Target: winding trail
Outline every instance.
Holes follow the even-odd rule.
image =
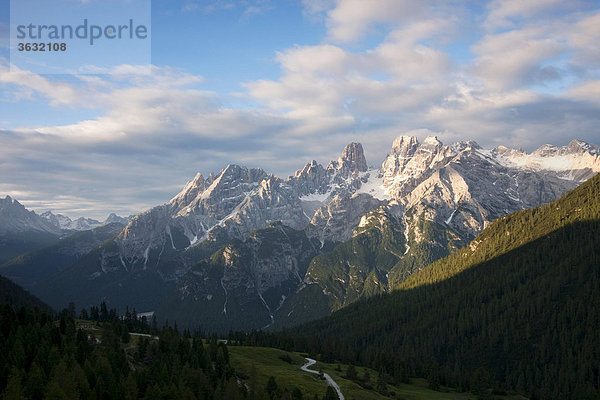
[[[323,373],[323,375],[327,381],[329,385],[333,387],[336,390],[339,400],[345,400],[345,399],[338,385],[327,373]],[[304,357],[307,361],[307,363],[301,367],[302,371],[315,374],[319,374],[319,371],[317,371],[309,369],[309,367],[315,364],[316,360],[309,358]]]

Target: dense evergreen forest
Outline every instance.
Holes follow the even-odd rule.
[[[268,334],[256,333],[245,339],[249,342],[307,351],[325,361],[337,360],[369,366],[401,380],[409,376],[427,376],[432,386],[449,385],[486,397],[495,392],[515,391],[533,399],[600,399],[600,176],[596,176],[557,201],[544,206],[511,214],[494,222],[467,247],[433,264],[408,280],[401,290],[354,304],[324,319],[303,325],[289,333]]]
[[[33,307],[14,307],[8,304],[0,304],[0,400],[23,399],[201,399],[222,400],[251,399],[255,400],[302,399],[302,393],[296,388],[286,388],[273,382],[265,387],[260,387],[249,377],[240,377],[230,362],[227,345],[215,337],[204,339],[198,334],[179,333],[176,326],[159,329],[128,310],[123,317],[103,304],[81,312],[76,320],[73,307],[65,309],[56,317]]]

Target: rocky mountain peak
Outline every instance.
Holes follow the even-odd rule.
[[[7,210],[14,207],[17,208],[23,208],[24,210],[24,206],[23,206],[16,200],[7,195],[4,199],[0,199],[0,211]]]
[[[296,179],[313,178],[321,173],[324,173],[324,169],[316,160],[312,160],[312,161],[308,163],[301,169],[295,172],[294,177]]]
[[[269,176],[260,183],[262,189],[269,192],[275,190],[279,187],[280,182],[279,178],[272,174],[269,175]]]
[[[593,155],[597,155],[600,154],[600,148],[597,146],[580,140],[574,139],[566,147],[567,153],[570,154],[585,153],[589,153]]]
[[[323,166],[313,159],[311,162],[306,164],[302,169],[295,172],[294,176],[289,178],[287,182],[296,188],[299,195],[307,195],[311,193],[322,191],[329,179],[327,172]]]
[[[423,145],[434,146],[441,146],[444,144],[436,137],[438,136],[427,136],[423,142]]]
[[[425,177],[432,168],[446,157],[449,147],[444,145],[436,136],[428,136],[421,145],[415,136],[400,136],[393,141],[392,149],[382,164],[381,171],[383,173],[384,185],[386,191],[394,197],[401,196],[414,188],[418,181]]]
[[[342,154],[338,162],[340,165],[350,169],[351,170],[357,170],[363,172],[367,170],[367,166],[366,159],[364,155],[364,151],[362,145],[359,143],[354,143],[354,142],[345,146],[342,152]]]
[[[54,226],[62,230],[73,230],[80,231],[93,229],[104,224],[101,222],[90,218],[80,217],[74,220],[73,220],[67,216],[60,214],[55,214],[50,211],[46,211],[39,216],[45,219]]]
[[[503,145],[500,145],[495,148],[492,151],[500,155],[509,154],[526,154],[526,152],[522,149],[517,149],[509,148]]]
[[[205,190],[206,182],[204,178],[201,173],[197,173],[195,177],[191,181],[187,182],[182,191],[173,198],[170,203],[173,205],[176,210],[178,210],[187,205],[195,199],[200,194]]]
[[[110,213],[104,222],[106,224],[115,223],[119,223],[125,225],[132,217],[133,216],[125,217],[121,217],[114,213]]]
[[[552,157],[569,155],[584,154],[588,153],[592,155],[596,155],[600,153],[600,149],[598,146],[582,141],[576,139],[571,141],[565,146],[557,146],[549,144],[543,145],[531,153],[533,156],[544,157]]]
[[[390,154],[405,156],[412,156],[416,151],[419,145],[418,139],[414,136],[406,136],[399,136],[393,141],[392,148]]]
[[[557,155],[558,151],[559,151],[559,147],[554,145],[548,144],[544,144],[534,151],[533,150],[532,155],[542,157],[550,157],[556,155]]]
[[[11,232],[17,232],[36,231],[56,234],[60,234],[60,229],[56,227],[43,218],[38,215],[33,211],[27,210],[21,203],[7,195],[4,199],[0,199],[0,234]]]
[[[314,292],[327,296],[335,290],[325,281],[343,285],[345,294],[352,275],[340,275],[338,279],[318,279],[316,271],[326,278],[334,270],[346,271],[346,266],[367,271],[371,277],[360,277],[373,290],[387,290],[413,271],[467,243],[492,220],[513,211],[549,202],[589,177],[593,171],[600,170],[600,156],[595,146],[576,140],[563,147],[544,146],[534,155],[504,147],[487,151],[468,141],[445,145],[435,136],[426,137],[421,144],[415,136],[398,136],[379,171],[368,170],[363,148],[359,143],[350,143],[326,168],[313,159],[285,181],[260,169],[251,169],[232,164],[207,178],[198,173],[170,203],[155,207],[134,217],[115,240],[102,246],[90,262],[88,290],[108,299],[104,282],[111,282],[119,296],[140,286],[134,280],[151,276],[162,282],[176,282],[184,292],[195,293],[208,318],[218,319],[235,311],[232,304],[250,304],[253,300],[266,315],[263,327],[283,304],[281,315],[293,316],[295,294],[302,293],[298,285],[324,284]],[[357,239],[350,244],[363,246],[366,251],[356,251],[348,245],[328,259],[332,262],[312,270],[309,281],[302,282],[312,257],[335,245],[367,232],[365,247]],[[3,219],[5,207],[23,209],[23,224],[30,226],[36,221],[51,225],[45,220],[7,198],[0,201],[0,234],[7,225]],[[382,248],[389,256],[382,257],[392,263],[381,269],[378,253],[370,255],[373,248]],[[149,305],[161,302],[153,292],[147,295]],[[221,247],[221,257],[207,258]],[[351,254],[348,263],[339,260]],[[379,260],[374,265],[368,259]]]

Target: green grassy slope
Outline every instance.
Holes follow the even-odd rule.
[[[306,362],[302,354],[270,348],[260,347],[228,346],[232,366],[245,377],[248,384],[260,387],[265,387],[270,376],[274,377],[278,385],[287,388],[290,393],[293,388],[301,389],[305,399],[312,399],[316,394],[320,399],[324,396],[327,385],[325,380],[316,375],[301,371],[300,367]],[[353,381],[346,378],[347,364],[332,364],[319,362],[310,368],[330,375],[336,382],[347,400],[380,400],[392,398],[411,400],[460,400],[475,399],[473,395],[453,391],[443,388],[444,391],[434,391],[428,388],[428,383],[423,379],[414,379],[409,383],[395,385],[387,384],[387,395],[380,394],[374,388],[368,389]],[[378,373],[370,368],[356,367],[358,376],[363,378],[366,370],[370,378],[370,385],[375,387]],[[525,399],[519,396],[497,396],[498,399]],[[288,357],[288,361],[283,360]]]

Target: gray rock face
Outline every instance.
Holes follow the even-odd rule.
[[[44,247],[58,240],[62,231],[32,211],[28,210],[16,200],[7,195],[4,199],[0,198],[0,264],[24,253]]]
[[[311,162],[306,164],[302,169],[297,171],[294,176],[289,178],[287,182],[292,182],[297,191],[300,196],[307,195],[312,193],[323,194],[323,190],[327,189],[330,178],[328,173],[323,166],[319,164],[314,159]]]
[[[274,319],[274,315],[302,281],[310,261],[318,252],[318,243],[308,238],[302,231],[297,231],[278,222],[248,236],[244,242],[235,239],[210,258],[196,265],[180,279],[176,291],[161,307],[156,314],[159,319],[174,318],[185,321],[186,326],[199,326],[212,331],[225,331],[229,329],[257,329],[270,325]]]
[[[361,143],[351,143],[345,147],[339,160],[338,161],[338,165],[340,165],[340,168],[346,170],[350,172],[358,171],[359,172],[363,172],[367,171],[367,164],[363,149]]]
[[[339,242],[344,241],[350,238],[354,229],[359,223],[363,215],[383,204],[383,202],[365,193],[356,193],[352,195],[337,195],[327,204],[320,207],[315,213],[307,230],[308,234],[312,237],[317,237],[322,244],[327,241],[332,242]]]
[[[552,201],[600,170],[596,146],[574,141],[565,147],[545,146],[530,154],[504,147],[486,151],[474,142],[459,142],[446,147],[435,137],[428,137],[421,145],[415,137],[398,137],[377,174],[370,170],[369,177],[353,196],[359,196],[367,185],[372,191],[385,194],[387,198],[364,206],[357,219],[349,217],[347,211],[350,207],[346,197],[339,196],[317,210],[307,231],[314,235],[314,226],[323,225],[327,236],[345,238],[345,242],[314,258],[311,262],[302,287],[286,304],[278,316],[278,327],[290,325],[326,315],[363,297],[392,290],[413,273],[454,250],[466,245],[491,221],[510,212],[532,207]],[[331,220],[342,221],[340,225],[331,224]],[[378,179],[379,191],[373,179]],[[317,297],[319,305],[313,303]]]

